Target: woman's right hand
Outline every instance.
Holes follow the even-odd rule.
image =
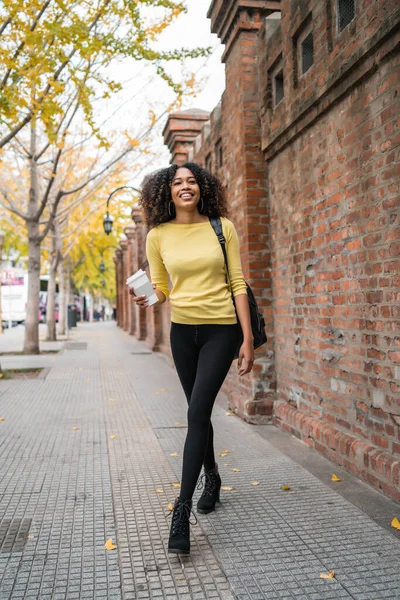
[[[129,288],[129,295],[133,296],[133,300],[137,305],[138,306],[142,308],[147,308],[148,306],[148,301],[146,297],[147,296],[136,296],[133,288]],[[156,289],[156,285],[154,283],[153,285],[153,289]]]

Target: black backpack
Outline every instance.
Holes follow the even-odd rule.
[[[254,339],[254,348],[256,349],[267,342],[264,317],[259,311],[255,297],[250,286],[246,283],[251,322],[251,326]],[[228,279],[229,277],[229,269],[225,245],[226,241],[223,233],[221,220],[219,217],[213,218],[210,217],[210,223],[216,234],[221,246],[224,257],[226,268]],[[239,334],[237,348],[236,346],[235,358],[238,358],[240,349],[243,342],[243,335],[239,320],[238,318],[238,328]],[[235,306],[234,297],[232,292],[232,299]]]

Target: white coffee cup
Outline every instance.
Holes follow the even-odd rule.
[[[126,283],[129,287],[134,289],[135,295],[140,296],[145,296],[148,301],[148,306],[152,306],[154,304],[158,301],[158,297],[154,291],[153,287],[147,276],[146,272],[140,269],[138,271],[126,280]]]

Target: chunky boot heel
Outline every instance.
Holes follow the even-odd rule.
[[[218,466],[217,463],[212,471],[205,471],[201,478],[204,479],[204,490],[197,504],[197,511],[201,514],[207,514],[215,510],[215,506],[216,502],[220,502],[220,497],[221,479],[218,472]],[[198,487],[201,489],[203,484],[201,480]]]
[[[190,517],[192,510],[192,501],[190,500],[183,502],[178,498],[175,503],[172,513],[172,518],[168,548],[168,553],[182,554],[186,555],[190,554]],[[191,524],[197,524],[197,519]]]

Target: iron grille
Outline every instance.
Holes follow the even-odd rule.
[[[303,41],[301,45],[302,67],[302,74],[306,73],[313,64],[314,60],[313,34],[311,31]]]
[[[354,18],[355,16],[355,0],[337,0],[338,29],[340,33]]]
[[[274,80],[274,86],[275,106],[276,106],[280,103],[284,96],[284,86],[283,69],[282,69],[275,75]]]

